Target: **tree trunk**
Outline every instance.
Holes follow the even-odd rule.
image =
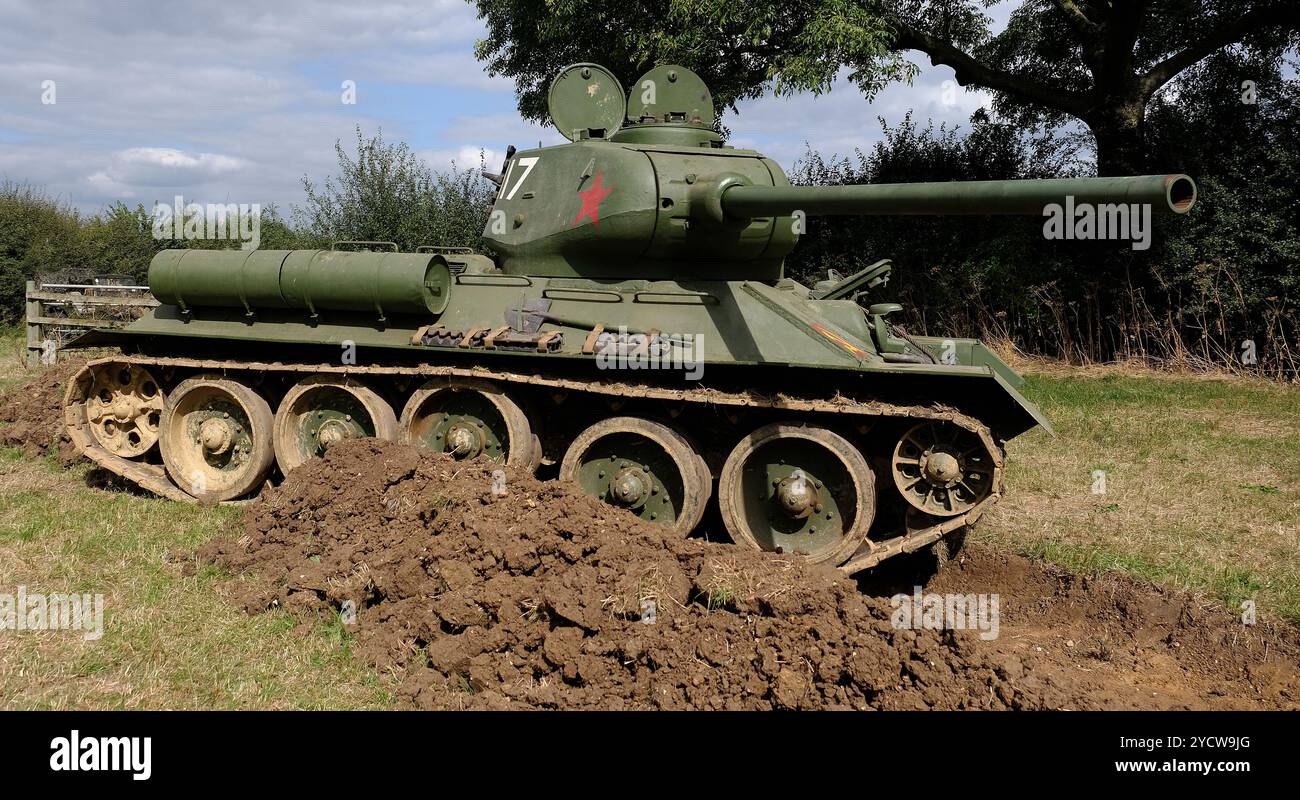
[[[1099,176],[1138,175],[1148,173],[1148,164],[1145,148],[1143,121],[1146,103],[1146,98],[1133,98],[1122,102],[1105,104],[1101,115],[1084,119],[1095,137],[1097,152],[1097,172]]]

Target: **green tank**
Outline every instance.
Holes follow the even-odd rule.
[[[327,251],[164,250],[151,263],[148,283],[161,306],[125,329],[90,332],[77,345],[117,347],[121,354],[93,361],[71,380],[64,405],[69,435],[87,458],[153,492],[182,501],[220,502],[250,496],[343,439],[376,435],[467,458],[481,457],[571,482],[609,503],[685,536],[698,529],[728,535],[737,545],[796,554],[855,573],[894,555],[936,545],[974,523],[1003,492],[1004,443],[1047,420],[1017,391],[1022,379],[976,339],[909,336],[892,322],[902,308],[871,297],[890,277],[889,260],[806,287],[784,275],[783,264],[812,215],[1042,214],[1049,204],[1096,204],[1098,219],[1148,206],[1155,212],[1185,213],[1195,201],[1196,187],[1185,175],[794,188],[776,163],[757,152],[728,147],[717,132],[708,87],[684,66],[659,66],[640,78],[629,98],[612,74],[594,63],[565,68],[550,88],[550,109],[568,144],[507,153],[483,232],[488,253],[432,245],[407,254],[386,243],[342,243]]]

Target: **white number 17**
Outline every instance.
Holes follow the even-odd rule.
[[[518,181],[509,190],[504,199],[511,201],[539,160],[539,157],[522,157],[516,160],[522,165],[523,171]],[[513,161],[508,171],[504,182],[508,185],[514,166]]]

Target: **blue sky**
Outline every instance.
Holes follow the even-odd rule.
[[[382,129],[387,139],[405,141],[433,166],[476,165],[480,148],[494,170],[507,144],[522,146],[562,141],[554,131],[519,119],[511,81],[486,76],[472,51],[484,28],[465,0],[377,0],[373,2],[310,2],[306,0],[121,2],[0,0],[0,178],[36,184],[88,213],[116,201],[149,205],[183,195],[187,202],[275,203],[286,209],[302,200],[301,178],[333,175],[335,140],[350,141],[358,124],[367,135]],[[911,109],[917,118],[963,124],[988,98],[979,92],[944,92],[952,70],[930,66],[917,55],[924,69],[912,86],[891,86],[870,103],[843,79],[825,96],[766,97],[745,103],[725,120],[733,134],[732,145],[758,148],[788,168],[808,144],[825,154],[847,154],[880,139],[879,115],[895,124]],[[342,82],[355,81],[357,103],[342,103]],[[1004,3],[989,12],[1001,24],[1015,3]]]

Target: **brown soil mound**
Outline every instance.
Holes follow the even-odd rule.
[[[52,455],[65,467],[80,458],[66,432],[63,414],[63,398],[68,381],[85,364],[86,358],[72,358],[35,373],[27,382],[11,388],[0,397],[0,444],[18,448],[29,457]]]
[[[1026,697],[996,674],[994,666],[948,633],[891,629],[888,603],[863,596],[851,580],[832,570],[721,544],[679,539],[563,485],[510,472],[507,496],[494,496],[490,464],[460,464],[412,448],[365,440],[346,443],[302,467],[245,513],[243,538],[210,543],[198,556],[258,577],[229,584],[230,591],[253,612],[280,605],[296,611],[328,611],[351,599],[358,607],[356,651],[373,663],[405,669],[400,698],[422,708],[990,708],[1051,705],[1041,697]],[[654,622],[641,612],[654,601]]]
[[[299,469],[245,512],[242,537],[214,541],[199,551],[198,560],[218,562],[252,579],[229,581],[225,590],[252,613],[281,606],[307,617],[336,614],[346,600],[357,605],[354,651],[374,665],[399,671],[401,703],[420,708],[882,708],[1285,707],[1300,695],[1275,662],[1288,653],[1274,644],[1273,656],[1188,662],[1203,680],[1174,697],[1155,702],[1139,671],[1100,675],[1080,646],[1075,664],[1039,644],[1025,644],[1005,610],[1000,639],[986,643],[974,632],[894,629],[890,600],[866,595],[842,574],[787,558],[696,540],[681,540],[565,486],[509,471],[506,496],[492,493],[492,465],[458,463],[409,447],[364,440],[345,443]],[[1038,625],[1033,605],[1056,595],[1060,584],[1029,579],[1007,582],[1012,616]],[[956,587],[938,591],[988,592],[970,560],[939,577]],[[1235,677],[1255,663],[1258,674],[1274,670],[1266,692]]]

